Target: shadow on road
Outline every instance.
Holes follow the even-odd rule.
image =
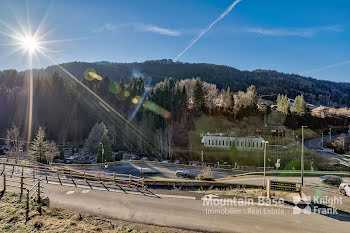
[[[325,205],[311,202],[310,204],[299,204],[295,205],[293,202],[285,201],[285,204],[299,208],[301,211],[309,209],[310,210],[311,208],[311,213],[309,211],[309,214],[316,214],[322,215],[327,217],[341,221],[350,222],[350,213],[345,211],[340,210],[336,208],[327,206]]]

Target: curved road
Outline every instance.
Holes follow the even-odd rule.
[[[319,138],[315,138],[307,139],[304,141],[304,145],[306,149],[319,152],[320,154],[324,156],[333,158],[337,159],[345,166],[346,166],[350,167],[350,162],[344,159],[345,158],[341,155],[331,151],[329,151],[322,147],[322,139],[320,136]],[[336,139],[339,135],[334,135],[333,134],[332,139]],[[324,137],[324,142],[329,140],[329,137]]]

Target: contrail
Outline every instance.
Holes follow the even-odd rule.
[[[348,64],[350,64],[350,60],[346,60],[341,62],[328,65],[315,69],[313,69],[305,71],[300,72],[301,75],[306,75],[311,74],[318,73],[322,71],[326,70],[340,66]]]
[[[217,23],[227,15],[238,3],[242,1],[243,0],[236,0],[226,9],[224,13],[223,13],[213,22],[205,29],[198,35],[192,41],[183,51],[176,56],[173,60],[177,60],[180,57],[189,49],[204,35]]]

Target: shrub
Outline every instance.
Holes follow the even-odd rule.
[[[120,152],[118,152],[115,156],[115,161],[119,161],[122,160],[123,156],[124,155]]]
[[[197,175],[195,179],[198,180],[210,181],[214,181],[214,178],[212,176],[204,174],[200,174],[198,175]]]

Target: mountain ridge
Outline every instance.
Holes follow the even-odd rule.
[[[295,96],[302,94],[307,102],[317,105],[322,105],[340,107],[350,107],[350,83],[346,82],[337,82],[326,80],[321,80],[294,74],[284,73],[273,70],[267,70],[257,69],[252,71],[240,70],[230,66],[205,63],[186,63],[177,61],[175,62],[170,59],[163,59],[159,60],[151,60],[142,62],[122,63],[102,61],[98,62],[72,62],[62,63],[61,65],[75,76],[82,79],[85,70],[89,68],[95,69],[98,74],[103,77],[108,77],[112,80],[119,81],[121,77],[127,80],[136,74],[141,74],[152,78],[152,85],[164,80],[165,77],[171,77],[177,80],[200,77],[205,82],[216,84],[218,88],[223,89],[230,87],[231,91],[237,91],[244,90],[251,84],[255,85],[259,94],[263,95],[274,94],[286,94],[291,98],[295,98]],[[34,75],[39,77],[43,75],[51,75],[56,72],[63,76],[67,76],[58,66],[50,66],[44,69],[34,69]]]

